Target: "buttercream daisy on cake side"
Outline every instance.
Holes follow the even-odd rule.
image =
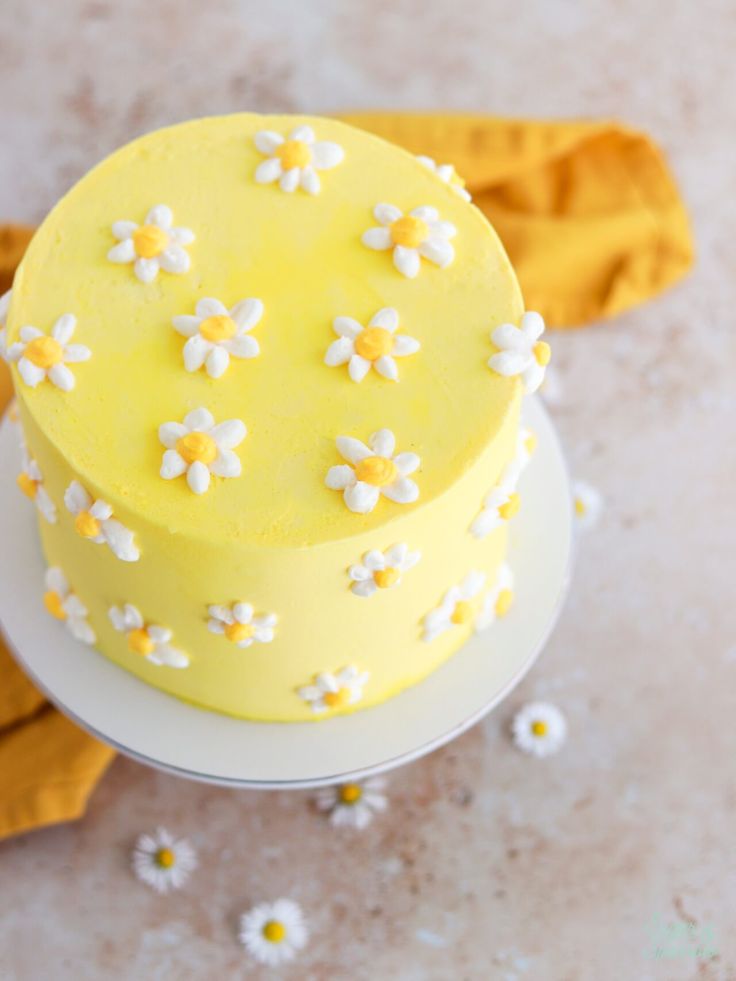
[[[287,137],[269,130],[260,131],[253,137],[257,150],[268,158],[258,165],[255,174],[255,181],[264,185],[278,181],[280,189],[290,194],[299,188],[314,196],[321,191],[321,182],[318,172],[331,169],[341,163],[345,153],[339,144],[329,141],[318,141],[312,128],[307,125],[300,125],[293,129]]]
[[[540,340],[545,330],[544,320],[537,312],[525,312],[519,326],[508,323],[501,324],[492,331],[490,338],[499,351],[489,358],[488,365],[494,372],[506,377],[521,377],[526,392],[531,394],[538,389],[544,380],[546,368],[551,358],[551,351],[547,342]]]
[[[272,613],[255,615],[253,604],[238,602],[231,606],[219,605],[209,605],[208,629],[213,633],[223,636],[240,648],[246,648],[255,643],[269,643],[274,639],[277,616]]]
[[[451,587],[446,593],[440,605],[425,616],[423,622],[423,634],[422,639],[426,642],[431,642],[442,633],[455,627],[467,624],[473,621],[476,615],[476,599],[483,587],[486,578],[485,573],[478,571],[471,571],[459,585]]]
[[[332,367],[347,364],[350,378],[359,384],[372,369],[388,380],[398,381],[399,373],[395,358],[413,354],[420,349],[420,341],[407,335],[396,333],[399,328],[399,315],[396,309],[389,307],[379,310],[365,327],[352,317],[340,316],[333,321],[333,330],[339,337],[329,347],[325,356],[325,364]]]
[[[183,887],[198,864],[195,850],[186,838],[176,838],[163,828],[159,828],[152,834],[143,834],[138,837],[132,855],[132,867],[137,878],[160,894],[165,894]]]
[[[390,547],[385,552],[375,549],[364,554],[362,561],[351,566],[348,572],[351,583],[351,590],[356,596],[368,597],[380,590],[388,589],[400,584],[402,574],[415,566],[421,559],[421,551],[410,551],[408,544],[403,543]]]
[[[45,334],[36,327],[29,325],[23,326],[20,331],[20,341],[11,344],[7,352],[7,360],[17,363],[18,370],[25,384],[33,389],[46,379],[62,391],[68,392],[74,389],[76,383],[75,376],[67,365],[87,361],[91,356],[91,350],[82,344],[69,344],[75,331],[77,323],[76,317],[69,312],[59,317],[54,324],[50,334]]]
[[[120,220],[113,223],[112,234],[119,242],[107,252],[108,261],[118,264],[133,264],[135,276],[143,283],[153,283],[161,270],[171,274],[182,274],[190,269],[190,257],[185,248],[195,240],[195,233],[186,227],[173,227],[173,212],[167,205],[159,204],[150,209],[141,226],[134,221]]]
[[[412,452],[402,452],[395,455],[396,441],[393,432],[388,429],[381,429],[370,436],[367,445],[355,438],[347,436],[337,437],[336,443],[338,451],[348,463],[331,467],[326,476],[326,487],[342,491],[346,506],[353,512],[363,514],[372,512],[381,495],[398,504],[412,503],[419,498],[419,490],[415,482],[409,476],[419,468],[421,462],[419,456]]]
[[[482,632],[498,619],[503,618],[508,612],[512,605],[514,597],[513,587],[514,583],[513,573],[507,563],[503,563],[500,568],[495,582],[484,598],[474,625],[476,632]]]
[[[349,665],[334,673],[330,672],[321,672],[315,676],[312,683],[299,689],[297,693],[304,701],[308,703],[314,713],[319,714],[332,710],[337,710],[357,703],[363,698],[363,688],[369,680],[369,673],[358,669],[355,665]]]
[[[134,605],[127,603],[122,607],[114,606],[109,610],[109,618],[115,630],[125,634],[129,651],[142,657],[156,665],[182,669],[188,667],[189,659],[185,653],[169,644],[173,635],[170,629],[152,624],[147,624],[140,612]]]
[[[289,899],[279,899],[274,902],[260,903],[241,916],[240,921],[239,940],[256,962],[272,967],[276,967],[293,960],[298,952],[307,944],[308,932],[304,917],[298,904]]]
[[[456,254],[450,240],[456,235],[457,230],[452,223],[440,219],[438,210],[432,206],[420,206],[405,214],[395,205],[382,203],[375,206],[373,214],[379,225],[364,232],[361,240],[366,247],[378,251],[391,251],[395,268],[407,278],[415,278],[420,270],[422,257],[440,268],[444,268],[451,264]]]
[[[173,318],[173,326],[178,333],[188,339],[183,350],[184,365],[187,371],[194,372],[205,366],[208,375],[213,378],[220,378],[228,368],[231,358],[250,359],[257,357],[260,352],[259,342],[248,334],[258,324],[263,316],[264,306],[261,300],[256,298],[243,299],[229,310],[216,298],[203,298],[197,302],[194,315],[181,315]]]
[[[137,562],[141,556],[135,541],[133,532],[113,517],[113,508],[103,500],[95,500],[78,481],[72,481],[64,495],[65,505],[75,520],[75,529],[80,536],[97,544],[106,543],[117,558],[127,562]]]
[[[240,419],[231,419],[216,425],[213,415],[204,407],[189,412],[182,423],[168,422],[159,426],[159,440],[166,449],[159,474],[166,480],[172,480],[186,473],[187,484],[192,492],[199,495],[204,494],[209,488],[212,475],[224,478],[238,477],[242,471],[241,461],[234,451],[248,433],[245,425]]]
[[[88,613],[87,608],[73,591],[61,569],[57,567],[52,567],[47,570],[45,577],[46,591],[43,598],[46,609],[54,618],[64,623],[67,628],[74,638],[86,644],[93,645],[96,641],[96,634],[87,621]]]
[[[29,455],[28,451],[24,446],[23,451],[23,462],[21,472],[17,478],[17,484],[20,489],[28,498],[34,502],[40,514],[51,524],[55,524],[57,520],[57,509],[45,487],[43,475],[37,461]]]

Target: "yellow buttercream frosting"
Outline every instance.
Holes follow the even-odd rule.
[[[56,525],[40,522],[48,564],[61,567],[88,611],[101,652],[154,685],[198,704],[243,717],[282,720],[315,717],[297,691],[317,675],[353,665],[370,676],[357,704],[341,688],[324,699],[328,713],[376,704],[426,675],[450,655],[473,629],[470,610],[430,644],[422,640],[422,621],[452,585],[475,569],[486,573],[489,588],[507,549],[505,526],[478,541],[467,531],[487,492],[515,452],[521,383],[488,370],[491,329],[506,321],[517,323],[523,310],[518,285],[499,240],[483,215],[404,151],[339,122],[319,118],[243,115],[198,120],[152,133],[119,150],[88,174],[54,209],[37,233],[16,276],[8,325],[11,345],[28,324],[48,334],[58,317],[69,311],[78,319],[73,341],[91,349],[90,361],[70,365],[77,384],[67,393],[46,381],[31,390],[13,370],[26,439],[60,515]],[[324,481],[329,468],[345,463],[334,444],[338,436],[367,437],[384,426],[396,435],[397,450],[419,454],[418,501],[401,505],[382,496],[370,514],[354,514]],[[236,450],[243,471],[230,479],[214,476],[206,494],[192,494],[185,480],[162,480],[159,425],[180,420],[195,408],[206,407],[218,422],[241,419],[248,433]],[[204,297],[218,298],[228,310],[249,296],[263,302],[264,314],[250,334],[261,348],[257,358],[233,358],[221,378],[186,370],[173,318],[191,314]],[[372,209],[386,201],[404,212],[429,204],[456,227],[454,262],[442,269],[424,260],[418,277],[407,280],[392,264],[390,251],[372,251],[360,241],[376,223]],[[343,368],[324,365],[335,317],[350,317],[365,325],[384,306],[398,310],[402,329],[422,345],[410,358],[401,358],[397,383],[372,371],[357,385]],[[157,203],[171,207],[175,225],[192,230],[189,270],[141,283],[129,265],[108,261],[114,221],[142,223]],[[284,166],[309,166],[317,150],[287,138],[295,126],[311,126],[317,140],[340,144],[345,159],[325,173],[318,195],[255,182],[255,171],[265,158],[253,141],[265,129],[285,137],[276,154]],[[75,519],[63,506],[64,492],[73,479],[111,506],[116,520],[132,531],[142,554],[138,562],[120,562],[109,548],[90,541],[92,516]],[[146,620],[173,630],[172,644],[190,656],[185,670],[157,665],[147,658],[150,643],[132,642],[110,625],[108,610],[130,602]],[[389,568],[375,579],[380,589],[365,598],[351,593],[348,571],[366,552],[405,542],[422,553],[422,561],[399,577]],[[209,605],[241,603],[277,614],[274,639],[259,643],[257,626],[231,624],[219,636],[208,629]],[[367,484],[383,489],[397,478],[395,462],[375,454],[356,463],[356,474]],[[175,449],[187,463],[212,464],[218,450],[204,433],[180,436]],[[393,244],[409,248],[424,237],[423,220],[400,220],[388,228]],[[387,331],[375,326],[361,335],[359,355],[374,362],[388,351]],[[235,320],[223,314],[204,319],[199,333],[218,342],[235,334]],[[155,258],[169,242],[139,228],[133,237],[137,257]],[[52,344],[34,342],[33,363],[45,368],[57,362]]]

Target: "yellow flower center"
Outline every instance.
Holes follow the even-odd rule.
[[[546,342],[540,341],[535,344],[533,350],[534,355],[538,363],[542,366],[548,365],[551,359],[551,348]]]
[[[300,140],[287,140],[276,148],[275,154],[280,160],[284,170],[289,170],[295,167],[301,168],[310,164],[312,157],[312,152],[308,144]]]
[[[99,520],[97,519],[87,511],[81,511],[77,516],[75,520],[75,528],[78,534],[85,538],[95,538],[100,534],[101,526]]]
[[[199,333],[207,340],[213,342],[225,341],[233,337],[236,332],[237,327],[232,318],[226,315],[215,315],[207,318],[202,321],[199,326]]]
[[[363,792],[360,785],[356,783],[347,783],[339,787],[338,797],[341,803],[351,805],[356,803],[361,799]]]
[[[459,625],[466,623],[471,619],[473,612],[472,604],[468,601],[462,600],[456,603],[451,618],[452,623]]]
[[[360,461],[355,468],[356,480],[378,487],[384,486],[393,483],[396,479],[398,472],[396,466],[392,460],[379,456],[370,456]]]
[[[429,236],[429,229],[426,223],[421,219],[408,215],[402,217],[391,223],[389,227],[393,243],[408,248],[416,248]]]
[[[373,576],[375,584],[382,589],[391,587],[397,582],[400,576],[400,570],[392,567],[388,567],[384,569],[376,571]]]
[[[548,730],[547,723],[542,720],[534,720],[531,724],[531,731],[534,736],[538,737],[542,737],[546,735]]]
[[[176,863],[176,857],[174,851],[169,848],[163,847],[158,850],[155,855],[155,861],[158,866],[165,869],[172,868]]]
[[[583,517],[587,511],[586,506],[583,500],[579,498],[577,498],[574,503],[575,511],[578,517]]]
[[[497,617],[504,617],[510,608],[513,601],[514,595],[512,590],[507,588],[501,590],[498,595],[495,605],[495,612]]]
[[[217,446],[213,438],[206,433],[198,432],[191,432],[180,438],[177,442],[176,447],[177,451],[187,463],[191,465],[195,462],[201,462],[208,465],[214,461],[218,454]]]
[[[138,256],[145,258],[152,258],[158,255],[165,250],[169,243],[169,236],[165,231],[154,225],[142,225],[132,235],[135,250]]]
[[[328,692],[323,695],[323,700],[326,705],[331,708],[343,707],[349,703],[351,693],[349,687],[341,687],[335,692]]]
[[[56,591],[50,590],[44,594],[44,603],[47,610],[52,616],[59,620],[63,621],[67,619],[67,615],[63,607],[63,599]]]
[[[393,338],[389,331],[380,327],[367,327],[359,334],[355,342],[355,347],[357,354],[369,361],[374,361],[381,357],[390,353],[393,345]]]
[[[154,649],[155,645],[149,636],[145,628],[136,628],[128,633],[127,638],[129,651],[144,656],[149,655]]]
[[[535,450],[537,446],[537,437],[535,433],[531,433],[525,438],[524,445],[527,453],[532,454]]]
[[[519,511],[520,505],[520,495],[514,491],[509,497],[507,502],[498,508],[499,516],[504,520],[508,520],[514,516]]]
[[[236,621],[231,624],[226,625],[224,633],[228,640],[237,643],[249,638],[254,634],[254,628],[249,624],[244,624]]]
[[[32,499],[34,499],[37,493],[38,485],[27,473],[23,472],[17,477],[17,485],[26,496]]]
[[[286,927],[282,922],[274,920],[269,920],[263,927],[262,932],[265,939],[271,943],[277,944],[282,942],[286,937]]]
[[[47,336],[42,336],[35,338],[27,344],[24,353],[24,357],[40,368],[47,369],[63,360],[63,350],[62,346],[55,338]]]

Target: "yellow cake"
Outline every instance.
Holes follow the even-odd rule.
[[[549,357],[540,316],[524,313],[518,283],[497,235],[454,177],[369,134],[328,119],[242,114],[194,121],[151,133],[116,152],[79,182],[40,226],[15,277],[4,342],[15,385],[27,452],[18,486],[37,505],[43,548],[50,570],[38,600],[79,639],[147,682],[194,704],[245,718],[282,721],[320,718],[380,703],[431,673],[476,630],[507,612],[513,579],[506,564],[507,524],[520,505],[515,483],[534,441],[519,425],[521,397],[539,384]]]

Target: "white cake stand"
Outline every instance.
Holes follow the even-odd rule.
[[[265,723],[242,721],[190,706],[151,687],[80,643],[51,618],[43,615],[40,601],[45,567],[38,538],[35,512],[14,484],[20,465],[20,429],[7,418],[0,431],[0,618],[3,632],[20,666],[59,709],[94,736],[143,763],[192,779],[228,786],[271,789],[312,787],[365,777],[412,761],[459,736],[507,696],[530,668],[550,634],[567,587],[571,549],[571,498],[567,471],[555,431],[539,401],[528,398],[524,421],[538,435],[538,447],[522,479],[523,509],[511,525],[510,563],[515,575],[515,602],[510,614],[481,635],[474,637],[431,677],[381,706],[317,723]]]

